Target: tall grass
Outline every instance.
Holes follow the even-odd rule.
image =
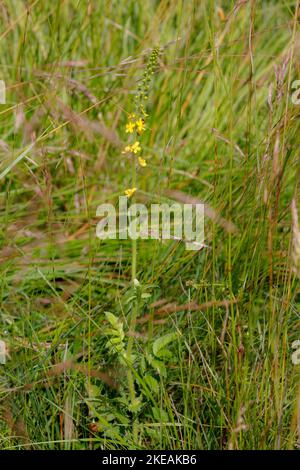
[[[299,1],[212,1],[208,0],[80,1],[25,2],[14,0],[1,2],[2,29],[0,33],[1,75],[7,86],[7,105],[0,105],[0,273],[0,338],[9,350],[0,374],[0,449],[294,449],[300,447],[299,367],[291,362],[293,340],[300,339],[298,278],[293,265],[293,215],[299,208],[299,107],[291,103],[291,83],[299,77]],[[161,51],[147,107],[149,116],[142,146],[149,157],[147,168],[137,168],[139,189],[135,197],[139,202],[205,201],[205,234],[207,247],[197,252],[185,250],[184,242],[138,240],[135,274],[138,284],[132,285],[132,241],[96,239],[96,207],[103,202],[115,202],[132,181],[129,159],[121,153],[127,140],[123,130],[131,104],[153,46],[158,45]],[[138,307],[134,330],[129,326],[136,303]],[[128,370],[134,386],[129,395]],[[131,360],[125,354],[129,343]]]

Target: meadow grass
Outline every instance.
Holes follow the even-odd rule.
[[[1,1],[0,78],[6,82],[7,103],[0,106],[0,337],[8,349],[6,364],[0,365],[0,449],[297,449],[300,444],[300,407],[299,366],[292,364],[292,341],[300,339],[299,284],[291,265],[292,235],[291,201],[299,202],[299,107],[291,102],[291,83],[299,77],[299,0],[230,1],[194,0],[29,1]],[[206,205],[205,248],[188,252],[181,241],[127,240],[99,240],[96,236],[96,207],[103,202],[115,203],[132,185],[132,161],[122,151],[127,141],[125,125],[150,53],[156,45],[160,51],[147,102],[147,128],[141,140],[148,167],[137,167],[137,202],[203,201]]]

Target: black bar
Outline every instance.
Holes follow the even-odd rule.
[[[6,462],[11,463],[15,461],[20,465],[32,465],[38,464],[40,469],[42,465],[60,464],[63,465],[71,464],[84,465],[84,470],[87,470],[87,465],[94,465],[93,470],[99,467],[106,468],[113,466],[119,466],[125,468],[137,468],[159,466],[183,467],[188,466],[204,468],[214,463],[224,466],[241,469],[241,465],[245,463],[250,464],[258,464],[267,465],[274,462],[278,465],[282,464],[286,466],[290,464],[294,464],[299,466],[300,458],[299,451],[190,451],[178,450],[180,451],[160,450],[143,450],[139,451],[133,450],[126,451],[121,450],[103,451],[98,450],[94,451],[66,451],[62,450],[54,451],[3,451],[0,452],[0,463],[1,467]]]

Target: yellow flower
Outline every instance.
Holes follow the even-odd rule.
[[[128,153],[132,153],[136,154],[141,151],[140,143],[137,140],[135,143],[131,145],[127,145],[122,152],[123,154]]]
[[[147,164],[146,160],[141,157],[138,157],[138,161],[141,167],[146,167],[147,165]]]
[[[139,134],[143,132],[146,129],[144,121],[141,117],[140,119],[135,122],[135,124],[137,128],[137,130]]]
[[[126,128],[126,133],[133,133],[135,128],[136,124],[130,121],[126,124],[125,130]]]
[[[141,150],[140,144],[137,140],[132,146],[131,144],[131,151],[135,154],[139,153]]]
[[[129,153],[131,152],[131,146],[129,145],[127,145],[122,152],[122,154]]]
[[[137,188],[133,187],[135,188],[129,188],[124,191],[125,195],[129,198],[136,192]]]
[[[128,119],[130,120],[135,118],[137,116],[133,113],[132,113],[128,115]]]

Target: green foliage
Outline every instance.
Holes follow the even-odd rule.
[[[176,340],[178,335],[175,333],[170,333],[156,339],[153,344],[152,350],[154,355],[159,358],[168,358],[172,357],[172,356],[171,352],[165,347],[167,346],[175,340]]]
[[[226,2],[170,0],[61,2],[27,2],[15,0],[1,2],[1,77],[7,84],[7,104],[0,107],[0,338],[7,346],[6,364],[0,365],[0,449],[295,449],[299,447],[299,367],[292,363],[292,342],[299,339],[300,284],[291,269],[291,200],[299,214],[299,108],[292,103],[290,91],[293,80],[299,79],[299,24],[295,14],[296,1]],[[205,201],[205,247],[198,252],[187,251],[181,241],[136,240],[136,269],[132,269],[132,240],[99,240],[95,233],[97,206],[106,201],[117,205],[118,196],[133,185],[129,155],[121,154],[127,139],[124,128],[137,95],[138,117],[147,111],[146,129],[141,142],[147,167],[135,166],[138,182],[135,200],[146,204],[190,200]]]
[[[110,326],[105,329],[104,332],[110,338],[106,344],[106,346],[111,352],[118,354],[121,363],[125,363],[124,362],[126,355],[124,340],[125,335],[123,329],[123,324],[116,316],[109,312],[105,312],[106,318]]]

